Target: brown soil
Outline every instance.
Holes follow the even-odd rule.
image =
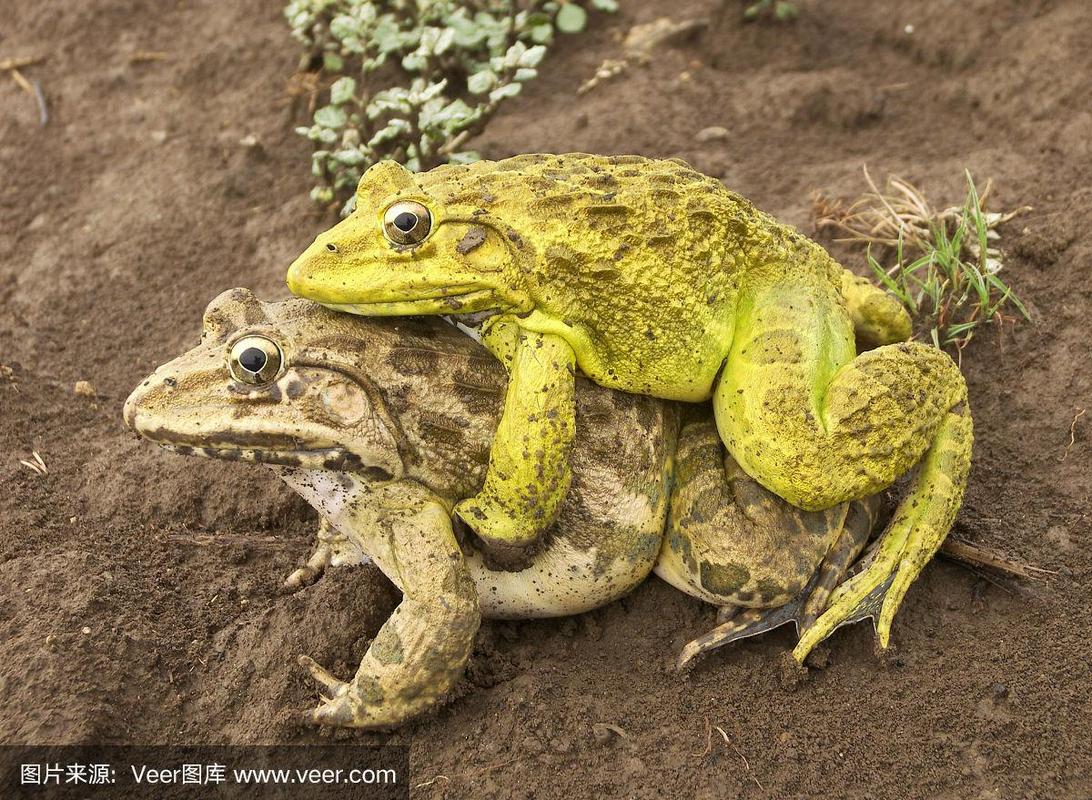
[[[935,562],[912,589],[896,624],[897,655],[878,660],[866,625],[839,632],[825,648],[826,664],[799,681],[783,674],[789,633],[776,633],[715,654],[684,679],[667,669],[680,644],[712,623],[712,610],[654,580],[610,607],[570,620],[487,625],[459,699],[393,736],[363,735],[362,740],[409,742],[420,797],[1089,797],[1092,793],[1090,674],[1089,415],[1070,425],[1092,391],[1089,345],[1092,196],[1092,12],[1083,0],[837,1],[806,3],[796,24],[741,24],[733,0],[719,22],[713,0],[671,3],[673,18],[714,16],[710,30],[580,97],[574,92],[604,58],[617,57],[619,32],[657,17],[659,3],[635,1],[551,54],[543,77],[507,107],[475,145],[491,158],[527,151],[631,152],[684,158],[808,231],[812,190],[851,196],[861,188],[860,165],[904,175],[946,202],[959,199],[963,168],[996,180],[999,205],[1035,207],[1007,228],[1010,278],[1035,318],[1004,337],[983,335],[963,354],[977,425],[975,464],[958,532],[1058,573],[1025,594],[1011,594],[958,567]],[[327,742],[292,716],[316,700],[294,659],[302,651],[346,675],[398,597],[372,569],[338,572],[295,597],[278,594],[280,580],[308,550],[314,514],[261,469],[169,456],[123,430],[120,402],[150,369],[194,343],[203,306],[221,289],[238,285],[280,297],[285,265],[330,220],[309,205],[308,144],[290,131],[303,114],[284,94],[299,55],[274,2],[5,0],[0,56],[49,55],[24,73],[41,82],[51,113],[43,129],[33,102],[5,73],[0,78],[0,360],[14,371],[0,389],[0,742]],[[700,142],[694,134],[713,124],[729,129],[728,139]],[[44,477],[19,464],[34,450],[49,467]],[[164,51],[163,60],[132,61],[137,51]],[[94,398],[73,393],[79,379],[93,382]]]

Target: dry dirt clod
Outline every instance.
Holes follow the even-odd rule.
[[[623,43],[623,49],[627,59],[636,59],[640,64],[651,60],[653,50],[662,45],[674,45],[683,43],[708,27],[708,19],[691,19],[676,21],[668,17],[661,17],[651,22],[631,27]]]
[[[779,684],[783,690],[791,692],[796,690],[807,679],[808,671],[807,667],[795,661],[791,653],[787,651],[782,654],[779,663]]]
[[[97,393],[92,383],[86,380],[79,380],[74,384],[73,391],[77,396],[86,397],[95,397]]]
[[[594,723],[591,727],[593,737],[597,744],[604,745],[610,743],[616,738],[627,738],[627,734],[621,727],[611,723]]]

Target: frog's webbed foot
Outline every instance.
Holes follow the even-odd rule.
[[[743,609],[734,614],[730,605],[718,609],[717,627],[685,645],[676,662],[676,669],[682,671],[698,656],[740,640],[758,635],[791,623],[799,634],[806,633],[826,607],[831,594],[849,571],[851,565],[865,547],[882,507],[882,499],[877,495],[851,505],[840,535],[805,588],[789,603],[772,609]],[[857,620],[846,619],[842,624]]]
[[[745,609],[685,645],[677,658],[675,666],[678,671],[686,670],[693,660],[699,656],[742,639],[758,635],[791,623],[799,630],[807,593],[813,584],[810,584],[807,590],[788,604],[772,609]]]
[[[825,609],[803,633],[792,655],[801,664],[811,649],[842,625],[872,617],[881,648],[888,647],[892,621],[908,588],[942,544],[961,501],[969,463],[971,420],[964,407],[948,413],[939,427],[936,438],[920,464],[906,496],[900,503],[886,529],[859,566],[859,570],[834,591]]]

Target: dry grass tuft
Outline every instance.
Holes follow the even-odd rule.
[[[937,211],[916,186],[896,176],[890,176],[881,192],[865,167],[864,174],[870,190],[848,205],[817,193],[814,199],[815,224],[818,229],[834,229],[837,241],[862,244],[877,283],[901,300],[937,348],[952,346],[961,351],[984,324],[1004,325],[1020,316],[1029,318],[1025,306],[1000,277],[1004,255],[998,245],[1001,225],[1030,208],[1023,207],[1007,212],[990,212],[983,209],[991,188],[990,182],[980,194],[969,171],[965,172],[967,191],[963,204]],[[889,259],[889,265],[881,264],[874,254],[874,248]]]

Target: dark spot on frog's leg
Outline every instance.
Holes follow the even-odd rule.
[[[386,665],[401,663],[404,658],[402,642],[396,630],[388,626],[382,629],[372,643],[370,649],[371,655],[380,663]]]
[[[736,594],[750,580],[750,571],[746,566],[737,564],[716,564],[704,560],[700,565],[700,582],[703,588],[715,594],[727,595]]]
[[[829,519],[826,511],[819,511],[813,512],[799,511],[797,512],[799,523],[804,531],[808,534],[817,539],[826,539],[832,533],[832,520]]]
[[[800,584],[784,585],[769,577],[764,577],[757,581],[758,598],[764,607],[787,603],[801,589]]]
[[[692,571],[696,569],[696,561],[692,553],[690,540],[686,537],[681,535],[676,532],[670,534],[668,541],[670,549],[677,554]]]
[[[366,704],[377,705],[383,702],[385,695],[378,678],[374,676],[365,675],[356,679],[357,687],[361,698]]]

